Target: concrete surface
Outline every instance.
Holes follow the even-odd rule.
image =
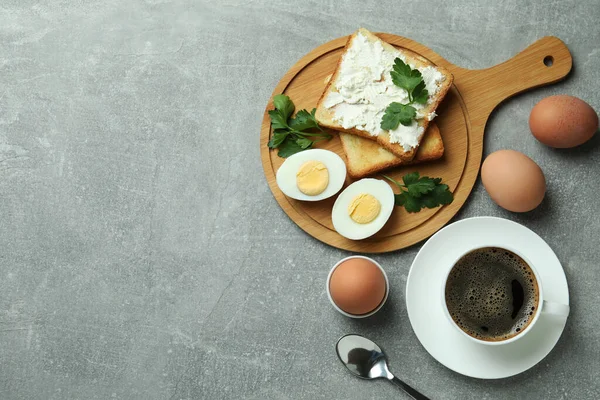
[[[60,1],[4,0],[0,5],[0,399],[346,399],[407,398],[390,384],[356,380],[344,371],[333,352],[333,344],[344,332],[360,332],[377,340],[390,353],[393,371],[434,399],[600,399],[599,199],[600,135],[579,149],[558,151],[542,146],[529,134],[527,122],[531,107],[543,97],[561,92],[579,96],[600,111],[600,7],[597,0],[570,2],[505,1],[419,2],[380,0],[282,2],[254,1]],[[420,345],[407,320],[403,292],[409,266],[419,247],[374,257],[385,266],[392,283],[391,301],[377,318],[353,322],[336,313],[327,300],[323,285],[330,266],[348,253],[328,247],[301,232],[279,208],[265,182],[259,157],[259,128],[264,107],[278,80],[299,58],[317,46],[361,27],[412,37],[453,62],[469,68],[483,68],[503,61],[541,37],[552,33],[566,42],[574,57],[574,70],[568,81],[516,97],[498,108],[487,128],[485,153],[502,148],[519,149],[541,164],[549,183],[548,199],[537,211],[522,215],[509,214],[493,204],[478,181],[471,198],[455,219],[484,215],[501,216],[523,223],[546,239],[563,262],[571,289],[572,313],[564,335],[551,355],[530,371],[506,380],[482,381],[463,377],[438,364]]]

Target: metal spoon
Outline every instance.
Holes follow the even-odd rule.
[[[378,345],[372,341],[362,336],[354,334],[350,334],[344,336],[339,339],[336,345],[336,350],[339,358],[351,373],[363,379],[369,379],[386,378],[401,388],[414,399],[421,400],[429,400],[429,399],[390,373],[387,363],[386,356]]]

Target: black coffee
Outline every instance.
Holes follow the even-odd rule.
[[[538,284],[532,270],[522,258],[505,249],[489,247],[475,250],[465,255],[455,264],[448,277],[445,289],[446,306],[454,321],[469,335],[481,340],[492,341],[505,340],[517,335],[526,328],[533,318],[539,303]]]

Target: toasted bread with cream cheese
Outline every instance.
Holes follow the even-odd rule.
[[[453,75],[444,68],[435,65],[428,60],[409,50],[396,48],[365,29],[362,28],[349,37],[336,69],[328,83],[316,107],[316,118],[320,125],[342,132],[353,134],[372,140],[376,140],[379,145],[395,155],[399,159],[394,161],[408,162],[414,158],[424,133],[435,114],[436,109],[448,91],[453,81]],[[373,90],[366,91],[362,97],[347,99],[340,90],[344,80],[343,76],[357,72],[356,68],[362,61],[355,61],[359,64],[347,66],[344,61],[348,59],[360,58],[347,56],[351,50],[356,54],[357,49],[352,46],[370,46],[371,43],[374,49],[379,49],[381,65],[377,65],[377,71],[381,70],[381,77],[372,71],[370,84],[377,85],[386,82],[389,87],[391,80],[390,73],[395,57],[402,57],[407,64],[428,74],[422,74],[429,91],[431,87],[428,102],[422,108],[418,109],[417,119],[411,128],[412,140],[416,139],[414,146],[399,143],[397,139],[401,134],[383,130],[379,126],[384,112],[389,103],[379,104],[375,98],[369,99]],[[372,121],[365,121],[373,127],[371,131],[367,130],[366,125],[356,126],[347,123],[339,113],[342,105],[347,108],[364,106],[366,104],[373,105],[375,115]],[[406,95],[406,91],[396,87],[388,88],[383,93],[394,91]],[[329,104],[334,96],[337,100],[344,98],[341,104]],[[352,83],[354,88],[362,84],[367,85],[363,79]],[[407,129],[400,125],[396,130]],[[390,96],[390,102],[395,100]],[[374,69],[367,67],[369,71]],[[379,130],[374,134],[373,130]],[[350,72],[346,71],[350,67]]]

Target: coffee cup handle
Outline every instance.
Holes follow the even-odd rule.
[[[570,307],[564,304],[553,302],[551,302],[544,300],[541,312],[546,314],[562,316],[566,317],[569,315]]]

